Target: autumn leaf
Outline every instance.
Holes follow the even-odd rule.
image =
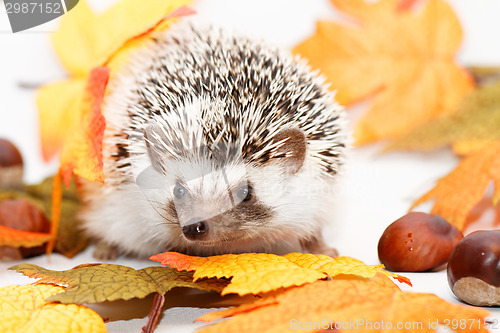
[[[265,297],[243,305],[207,314],[197,319],[199,321],[211,321],[221,318],[234,316],[230,319],[204,328],[198,332],[208,333],[241,332],[293,332],[300,328],[308,328],[315,333],[337,328],[339,332],[376,332],[387,331],[380,328],[381,322],[392,332],[405,332],[412,331],[433,332],[437,330],[437,322],[444,325],[447,320],[473,320],[476,325],[472,328],[457,328],[456,332],[488,332],[484,327],[484,319],[489,313],[484,309],[451,304],[431,294],[403,292],[398,288],[384,276],[378,275],[369,279],[342,276],[334,278],[330,281],[318,281],[301,287],[289,288],[278,294]],[[418,324],[423,326],[409,329],[397,328],[397,323]],[[326,326],[311,326],[316,322]],[[429,327],[430,323],[436,323],[434,327]]]
[[[464,98],[456,112],[432,120],[416,128],[389,145],[388,149],[409,149],[428,150],[437,148],[448,145],[452,145],[458,149],[460,153],[470,153],[479,150],[488,146],[493,142],[500,139],[500,79],[480,87],[479,87]]]
[[[233,293],[241,295],[262,293],[293,286],[297,286],[313,282],[317,280],[342,274],[350,274],[367,278],[375,276],[376,272],[389,273],[384,271],[381,265],[366,265],[355,259],[347,257],[341,257],[333,258],[323,255],[292,253],[282,256],[271,254],[259,253],[230,254],[208,257],[202,257],[190,256],[174,252],[165,252],[151,257],[150,259],[180,270],[195,271],[193,275],[195,281],[204,278],[231,278],[231,283],[222,290],[222,295]],[[399,276],[405,282],[409,284],[409,280]]]
[[[103,116],[101,113],[101,106],[109,76],[109,68],[105,67],[96,67],[90,73],[80,105],[80,117],[74,125],[72,132],[67,138],[68,143],[64,145],[62,150],[60,171],[66,185],[69,186],[69,182],[73,173],[91,181],[104,182],[103,170],[102,151],[102,141],[106,124]]]
[[[39,112],[40,131],[40,135],[42,146],[42,153],[45,160],[47,161],[59,152],[66,137],[70,134],[80,115],[80,103],[81,99],[78,95],[84,91],[86,75],[85,77],[63,80],[40,87],[37,93],[36,101]]]
[[[93,12],[85,1],[80,1],[78,7],[63,17],[59,29],[51,37],[56,52],[66,69],[74,76],[84,76],[94,67],[105,64],[113,54],[129,40],[147,31],[174,10],[191,2],[187,0],[149,0],[145,3],[137,0],[122,0],[100,15]]]
[[[127,44],[130,40],[142,38],[145,42],[149,37],[144,32],[150,32],[152,28],[160,30],[166,28],[173,18],[189,14],[184,10],[174,10],[189,3],[189,0],[150,0],[146,4],[138,0],[125,0],[119,2],[101,15],[97,15],[93,13],[86,2],[82,0],[73,10],[61,18],[61,26],[52,36],[52,40],[55,50],[71,77],[65,80],[43,86],[38,92],[37,101],[40,117],[40,127],[43,157],[47,160],[54,156],[66,143],[68,134],[72,134],[73,126],[80,117],[80,106],[88,75],[93,68],[112,62],[112,69],[117,71],[124,62],[123,57],[119,63],[113,62],[113,57],[118,56],[122,48],[129,52],[130,48]],[[80,130],[85,133],[85,127]]]
[[[64,291],[64,287],[42,284],[35,285],[13,285],[0,288],[0,332],[7,332],[25,333],[48,332],[61,332],[76,333],[93,332],[97,333],[102,332],[106,332],[106,327],[102,319],[92,310],[84,306],[72,304],[49,303],[45,300]]]
[[[438,180],[437,185],[432,189],[417,200],[413,205],[411,209],[422,203],[435,198],[435,201],[431,213],[441,216],[461,230],[463,230],[467,215],[472,209],[483,197],[491,181],[493,181],[495,191],[493,197],[493,203],[496,205],[500,200],[500,140],[492,143],[487,147],[462,159],[458,166],[448,175]]]
[[[46,301],[56,301],[67,304],[72,303],[79,304],[112,301],[120,299],[127,300],[134,298],[143,298],[152,293],[164,294],[174,287],[187,287],[199,289],[220,291],[227,282],[211,280],[194,282],[192,273],[179,271],[172,268],[157,266],[138,270],[125,266],[109,264],[88,264],[78,266],[70,270],[60,271],[54,271],[30,264],[21,264],[8,268],[33,278],[40,278],[37,283],[49,283],[67,285],[67,288],[63,292],[50,296]]]
[[[57,238],[55,244],[55,251],[71,258],[78,253],[85,249],[89,242],[88,236],[84,232],[81,226],[81,222],[77,215],[81,205],[77,195],[77,186],[73,180],[68,188],[61,187],[62,194],[59,225],[57,229]],[[51,216],[52,212],[52,193],[54,185],[54,177],[49,177],[40,183],[33,185],[28,185],[24,187],[25,193],[33,200],[38,200],[47,216]]]
[[[394,138],[402,135],[428,120],[454,111],[461,97],[472,89],[473,83],[466,71],[455,64],[454,57],[462,41],[462,30],[458,19],[448,4],[441,0],[424,1],[422,10],[414,11],[409,10],[413,1],[383,0],[378,1],[352,0],[331,0],[332,4],[340,11],[352,19],[349,25],[322,21],[318,22],[315,35],[295,47],[294,52],[307,58],[311,66],[319,69],[329,80],[339,102],[348,105],[373,95],[370,110],[357,122],[354,132],[357,143],[363,144],[386,138]]]
[[[20,230],[7,227],[0,225],[0,246],[26,247],[34,247],[42,245],[50,240],[54,238],[51,234],[45,233],[40,233]]]

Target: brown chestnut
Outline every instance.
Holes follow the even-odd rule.
[[[48,233],[50,230],[50,222],[41,209],[31,202],[24,199],[8,199],[0,202],[0,225],[15,229],[24,231]],[[45,250],[44,246],[41,246],[29,248],[19,247],[21,248],[12,248],[8,246],[2,246],[0,249],[0,261],[4,261],[34,256],[43,253]]]
[[[392,271],[411,272],[417,272],[430,270],[446,263],[453,248],[463,236],[459,229],[448,223],[442,218],[438,216],[419,212],[411,212],[397,220],[387,227],[380,239],[378,245],[378,255],[381,262],[388,269]]]
[[[22,156],[19,151],[14,144],[9,141],[5,139],[0,139],[0,188],[16,188],[22,186],[23,164]]]
[[[453,250],[448,263],[447,273],[450,287],[456,296],[467,303],[475,305],[484,306],[500,305],[500,230],[491,230],[487,231],[477,231],[468,235],[459,242]]]

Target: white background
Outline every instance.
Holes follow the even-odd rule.
[[[404,214],[416,198],[432,187],[436,180],[453,169],[458,160],[447,149],[428,153],[402,153],[378,154],[379,145],[353,149],[348,161],[345,174],[339,184],[337,205],[331,209],[332,225],[326,231],[327,242],[338,249],[342,255],[352,256],[370,264],[379,264],[376,250],[378,239],[387,225]],[[25,181],[31,183],[39,181],[57,170],[57,160],[47,165],[42,161],[39,148],[37,116],[34,101],[34,90],[19,89],[18,83],[41,84],[64,77],[65,73],[58,63],[49,43],[49,33],[55,30],[57,20],[25,32],[11,34],[3,4],[0,8],[0,136],[12,140],[19,148],[25,160]],[[339,15],[326,0],[199,0],[192,5],[199,13],[192,19],[238,31],[288,49],[312,34],[317,19],[338,19]],[[500,65],[500,0],[449,0],[463,24],[465,35],[463,46],[458,55],[458,62],[468,65]],[[232,304],[234,297],[220,298],[216,296],[182,291],[175,291],[167,295],[167,308],[156,332],[190,332],[200,324],[192,324],[193,319],[211,310],[206,307]],[[149,299],[110,303],[92,306],[103,316],[112,319],[107,328],[111,332],[140,332],[151,303]],[[445,272],[405,274],[413,281],[413,291],[434,293],[450,302],[458,302],[449,289]],[[54,253],[49,261],[45,256],[26,260],[52,269],[67,269],[82,263],[93,262],[90,249],[70,260]],[[31,280],[5,269],[17,263],[0,263],[0,286],[27,283]],[[122,258],[113,262],[139,268],[155,264],[148,261]],[[351,121],[359,117],[367,102],[350,109],[349,117]],[[90,4],[97,10],[102,10],[115,1],[94,1]],[[500,309],[492,309],[493,318],[500,319]],[[493,212],[489,211],[483,218],[491,218]],[[492,331],[500,332],[500,328]]]

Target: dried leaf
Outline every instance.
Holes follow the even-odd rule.
[[[153,27],[157,26],[159,21],[177,8],[189,4],[189,0],[149,0],[145,3],[138,0],[124,0],[119,2],[100,15],[94,13],[85,1],[80,1],[78,7],[62,17],[60,28],[51,37],[57,54],[69,73],[75,76],[85,76],[92,68],[105,64],[111,56],[115,53],[130,39],[149,31]]]
[[[39,88],[37,93],[36,100],[39,116],[41,145],[43,158],[48,161],[60,151],[66,139],[72,132],[80,116],[80,111],[81,97],[85,89],[86,75],[79,78],[74,78],[45,85]]]
[[[347,257],[332,258],[324,255],[319,255],[295,253],[291,253],[284,256],[262,253],[246,253],[237,255],[231,254],[208,257],[202,257],[190,256],[174,252],[166,252],[161,254],[153,255],[150,259],[180,270],[195,271],[193,276],[195,280],[206,278],[231,278],[231,283],[222,291],[222,295],[233,293],[241,295],[262,293],[293,286],[297,286],[340,274],[350,274],[368,278],[375,276],[376,272],[389,273],[384,271],[381,265],[366,265],[355,259]],[[407,279],[403,282],[410,283]]]
[[[439,115],[450,113],[454,110],[461,97],[472,88],[473,83],[466,71],[455,64],[454,57],[462,40],[462,31],[459,21],[449,5],[441,0],[430,0],[425,2],[422,10],[414,12],[407,9],[412,3],[405,4],[395,0],[382,0],[374,2],[362,0],[330,0],[340,11],[354,19],[354,25],[344,25],[328,22],[318,22],[316,34],[296,47],[294,52],[308,58],[312,67],[319,68],[331,83],[331,88],[337,91],[337,99],[342,104],[350,104],[374,95],[371,108],[356,125],[354,134],[358,143],[362,144],[385,138],[393,138],[406,133],[416,126]]]
[[[127,54],[132,50],[142,44],[137,41],[128,46],[130,40],[142,39],[146,40],[150,37],[144,34],[153,28],[157,30],[165,29],[174,17],[186,15],[186,11],[175,11],[174,9],[189,3],[189,0],[149,0],[146,5],[139,0],[127,0],[119,2],[101,15],[94,14],[85,1],[81,0],[78,6],[61,18],[61,25],[57,32],[52,35],[52,40],[55,50],[61,61],[71,75],[70,79],[43,86],[39,90],[37,97],[37,104],[40,116],[40,127],[43,157],[47,160],[54,156],[69,141],[67,137],[73,135],[73,127],[80,118],[82,100],[88,75],[92,69],[110,62],[113,70],[117,70],[125,61],[125,57],[119,54],[125,49]],[[119,61],[113,61],[115,57],[121,58]]]
[[[411,149],[428,150],[447,145],[459,145],[461,152],[468,153],[479,150],[484,147],[488,146],[492,142],[500,139],[500,81],[496,81],[478,88],[464,98],[459,107],[457,112],[430,121],[418,127],[391,144],[387,149]]]
[[[0,332],[7,332],[25,333],[48,332],[66,332],[70,333],[87,332],[106,332],[106,327],[102,319],[92,310],[84,306],[72,304],[67,305],[63,304],[51,303],[46,302],[45,299],[63,292],[64,288],[51,285],[38,284],[36,285],[24,285],[26,286],[14,285],[0,288]]]
[[[435,199],[434,205],[432,209],[432,213],[443,217],[450,223],[463,230],[467,215],[472,209],[481,199],[484,195],[491,181],[493,181],[495,191],[493,197],[493,203],[496,204],[500,201],[500,140],[492,143],[486,148],[480,151],[465,157],[453,171],[448,175],[440,179],[435,187],[421,197],[413,204],[412,208],[431,199]]]
[[[484,309],[451,304],[431,294],[409,293],[400,290],[384,276],[378,275],[370,279],[364,279],[353,277],[337,277],[330,281],[319,281],[300,287],[287,289],[277,295],[268,296],[250,303],[205,315],[197,319],[201,321],[211,321],[233,315],[231,319],[206,327],[198,332],[204,333],[245,332],[293,332],[300,328],[308,328],[315,332],[337,329],[342,332],[378,332],[385,331],[390,327],[392,332],[407,332],[412,331],[433,332],[437,330],[437,323],[446,324],[445,320],[475,320],[476,327],[458,328],[456,332],[488,332],[484,327],[484,319],[489,313]],[[397,328],[397,323],[420,323],[422,327]],[[383,322],[386,329],[380,329]],[[435,323],[433,327],[429,327],[431,323]],[[315,322],[320,324],[313,327]]]
[[[81,205],[77,195],[77,188],[73,180],[68,188],[61,187],[62,195],[59,225],[57,229],[57,237],[54,248],[56,252],[60,253],[70,258],[85,249],[90,241],[81,226],[81,222],[78,218],[77,213]],[[52,212],[52,193],[54,186],[54,177],[49,177],[39,184],[33,185],[25,186],[25,191],[33,198],[40,200],[42,204],[47,216],[51,216]],[[60,186],[55,185],[56,188]]]
[[[26,247],[34,247],[42,245],[50,240],[54,239],[53,235],[46,233],[40,233],[20,230],[7,227],[0,225],[0,246]]]
[[[40,278],[37,283],[49,283],[67,285],[65,291],[52,296],[46,300],[51,301],[58,301],[65,304],[72,303],[79,304],[118,300],[119,299],[128,300],[132,298],[143,298],[152,293],[164,294],[174,287],[187,287],[205,290],[213,290],[220,291],[226,282],[212,280],[193,282],[193,274],[166,267],[149,267],[138,270],[125,266],[109,264],[90,264],[78,266],[70,270],[60,271],[49,270],[32,264],[21,264],[8,268],[33,278]]]
[[[72,132],[67,139],[68,143],[64,145],[61,155],[61,163],[60,170],[66,186],[69,186],[69,182],[73,173],[91,181],[104,181],[102,155],[102,142],[105,126],[105,120],[101,113],[101,106],[109,76],[109,68],[105,67],[96,67],[90,73],[80,107],[80,117],[74,125]]]

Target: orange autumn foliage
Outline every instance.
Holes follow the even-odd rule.
[[[7,227],[0,225],[0,246],[28,247],[34,247],[39,246],[55,238],[51,234],[26,231],[19,230]]]
[[[472,88],[473,84],[467,72],[455,64],[454,57],[462,40],[462,30],[458,19],[448,4],[441,0],[424,1],[422,10],[409,10],[415,1],[383,0],[374,2],[363,0],[331,0],[332,4],[340,11],[351,19],[347,25],[323,21],[318,22],[315,35],[295,47],[294,52],[307,58],[311,66],[319,69],[329,80],[339,102],[348,105],[373,95],[370,110],[357,122],[354,133],[357,143],[362,144],[371,142],[381,139],[398,137],[415,127],[436,116],[453,112],[461,97]]]
[[[489,143],[489,146],[462,159],[458,166],[449,174],[439,180],[436,186],[417,200],[412,207],[412,208],[428,200],[435,199],[435,203],[432,209],[432,213],[442,216],[450,223],[463,230],[467,216],[475,205],[480,202],[492,181],[494,186],[493,203],[495,206],[500,200],[500,141]]]
[[[407,278],[385,271],[382,265],[366,265],[360,261],[349,257],[340,257],[332,258],[328,256],[315,254],[290,253],[283,256],[264,253],[254,253],[232,254],[204,257],[190,256],[175,252],[165,252],[151,257],[150,259],[179,270],[194,271],[193,277],[195,281],[204,278],[231,278],[231,283],[222,290],[222,295],[233,293],[241,295],[262,293],[292,286],[296,286],[339,275],[349,275],[367,278],[374,277],[378,272],[394,278],[404,283],[411,284]]]
[[[67,187],[68,186],[72,175],[76,174],[86,179],[93,181],[104,182],[102,154],[102,143],[105,126],[105,120],[101,112],[101,106],[109,76],[109,68],[105,67],[96,67],[90,73],[85,88],[80,105],[80,116],[74,124],[72,131],[68,135],[67,142],[63,147],[60,160],[61,160],[60,172]]]
[[[242,332],[292,332],[303,329],[309,332],[325,332],[328,328],[335,332],[427,332],[437,332],[437,324],[433,328],[430,323],[450,324],[452,320],[467,320],[475,323],[464,328],[460,326],[455,332],[488,332],[483,320],[489,313],[483,309],[449,303],[431,294],[403,292],[384,276],[378,275],[370,279],[339,277],[329,281],[319,281],[297,288],[289,288],[276,295],[265,296],[252,302],[220,311],[209,313],[196,320],[207,322],[231,316],[228,320],[203,328],[200,332],[207,333]],[[422,326],[404,327],[397,327],[397,323],[420,323]],[[326,326],[312,326],[314,323],[321,323]],[[311,328],[305,325],[310,322]],[[380,329],[383,322],[384,328]]]

